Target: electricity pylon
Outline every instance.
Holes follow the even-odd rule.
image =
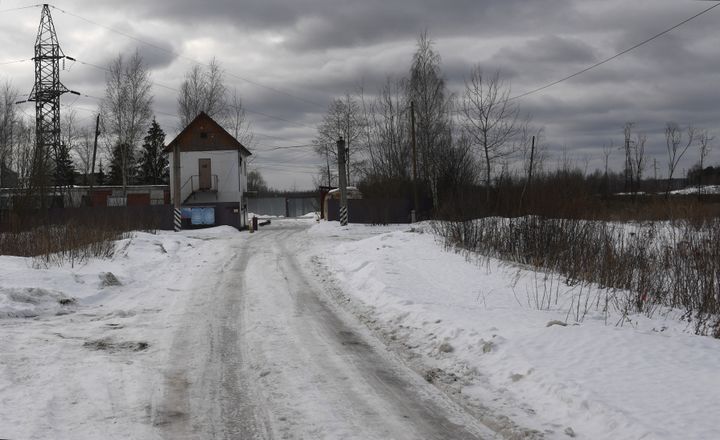
[[[35,102],[36,114],[36,146],[32,174],[31,189],[40,191],[40,200],[44,208],[51,165],[49,159],[50,152],[56,154],[60,145],[60,96],[65,93],[80,94],[66,88],[60,81],[60,60],[66,58],[74,61],[73,58],[65,56],[59,44],[48,4],[44,4],[35,45],[35,54],[33,59],[35,63],[35,83],[27,101]]]

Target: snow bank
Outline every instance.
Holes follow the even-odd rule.
[[[31,287],[21,288],[6,288],[0,287],[0,319],[7,318],[24,318],[35,317],[43,315],[55,315],[68,313],[74,309],[75,299],[67,296],[61,292]]]
[[[92,259],[81,265],[45,266],[37,259],[0,256],[0,438],[43,439],[157,438],[158,433],[153,424],[151,403],[159,399],[174,331],[197,285],[218,276],[215,272],[230,258],[227,243],[232,239],[245,239],[235,228],[220,227],[179,232],[134,233],[131,238],[118,241],[112,259]]]
[[[311,229],[310,235],[327,237],[333,240],[317,258],[333,274],[343,291],[351,295],[356,314],[362,316],[391,343],[420,356],[432,368],[427,379],[445,378],[458,383],[459,393],[479,405],[492,407],[519,423],[545,433],[546,438],[565,438],[569,435],[587,439],[649,438],[656,439],[704,439],[717,437],[716,415],[720,412],[719,340],[692,335],[686,325],[671,314],[650,319],[640,316],[625,317],[602,313],[602,306],[593,309],[580,324],[572,319],[571,306],[595,298],[593,292],[557,282],[552,286],[559,300],[541,308],[542,296],[551,295],[541,274],[494,260],[468,261],[465,257],[443,251],[432,234],[411,232],[408,225],[394,231],[357,227],[341,228],[335,223],[321,223]]]

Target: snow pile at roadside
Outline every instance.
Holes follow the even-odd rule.
[[[356,225],[341,229],[337,223],[324,222],[311,229],[310,236],[331,238],[318,257],[346,293],[354,299],[352,307],[393,344],[398,344],[418,355],[433,368],[426,373],[426,379],[452,385],[469,401],[496,409],[518,423],[544,433],[547,438],[621,439],[629,438],[676,439],[704,439],[717,437],[716,417],[720,410],[720,373],[720,340],[692,335],[681,321],[659,316],[651,319],[640,316],[621,317],[592,309],[581,323],[574,321],[570,306],[597,296],[556,280],[551,289],[540,274],[490,259],[481,263],[467,261],[463,256],[443,251],[431,233],[409,232],[410,226],[393,230],[378,227],[374,236],[368,227]],[[539,307],[543,297],[558,292],[558,301]]]
[[[60,292],[32,287],[18,288],[10,288],[0,287],[0,319],[7,318],[24,318],[35,317],[43,315],[56,315],[68,313],[72,310],[75,300]]]
[[[115,255],[110,259],[93,259],[82,265],[44,266],[37,259],[0,256],[0,437],[13,439],[48,438],[86,439],[115,438],[156,438],[157,433],[153,426],[154,409],[151,404],[158,399],[176,320],[184,311],[198,280],[212,280],[214,273],[228,258],[229,246],[217,245],[239,235],[235,228],[222,227],[180,232],[136,233],[130,238],[117,241]]]

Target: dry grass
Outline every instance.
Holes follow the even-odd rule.
[[[136,230],[153,231],[159,222],[156,215],[138,215],[134,211],[120,209],[83,209],[48,212],[41,216],[38,212],[14,212],[9,220],[4,225],[4,232],[0,233],[0,255],[10,255],[28,257],[33,257],[36,264],[48,266],[68,263],[72,265],[84,262],[91,258],[109,258],[115,253],[115,241],[129,237],[131,232]]]
[[[580,319],[590,306],[607,307],[611,303],[624,314],[636,312],[651,315],[659,305],[683,310],[685,318],[693,324],[696,333],[720,337],[720,219],[666,222],[648,222],[640,224],[616,223],[569,219],[550,219],[537,216],[526,216],[518,218],[489,218],[467,221],[435,223],[438,232],[445,240],[446,246],[529,265],[550,272],[563,275],[566,285],[577,286],[581,290],[590,283],[600,287],[606,298],[586,297],[584,305],[574,303],[576,319]],[[542,293],[537,301],[538,306],[550,301],[557,286],[541,286]],[[545,277],[545,283],[554,277]]]

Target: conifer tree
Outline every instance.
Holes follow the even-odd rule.
[[[69,148],[65,143],[61,143],[58,147],[54,154],[54,169],[53,176],[55,185],[62,186],[73,185],[75,182],[75,167],[69,153]]]
[[[127,155],[123,161],[123,156],[127,151],[127,147],[123,148],[121,144],[117,144],[113,149],[111,158],[108,183],[111,185],[131,185],[135,183],[136,175],[136,161],[133,155]],[[123,164],[127,164],[127,172],[123,174]]]
[[[153,121],[146,135],[142,146],[141,157],[138,166],[138,183],[143,184],[150,184],[154,185],[167,183],[169,180],[169,164],[168,157],[163,152],[165,136],[164,132],[154,118]]]

